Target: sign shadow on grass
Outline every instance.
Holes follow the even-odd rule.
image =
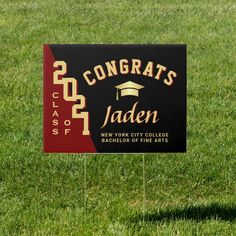
[[[185,220],[190,220],[198,222],[206,220],[215,220],[230,221],[234,221],[236,218],[236,205],[231,206],[227,205],[212,204],[210,205],[206,205],[192,206],[176,208],[171,209],[171,208],[159,210],[159,211],[151,213],[147,213],[143,216],[142,214],[135,216],[132,218],[132,222],[138,222],[143,220],[143,217],[146,223],[157,223],[162,221]]]

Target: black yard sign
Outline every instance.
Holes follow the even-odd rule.
[[[44,45],[44,152],[74,152],[123,153],[168,152],[186,152],[186,45]]]

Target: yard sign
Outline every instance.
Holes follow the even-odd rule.
[[[103,153],[185,152],[186,150],[186,45],[44,45],[44,63],[43,134],[44,152]]]

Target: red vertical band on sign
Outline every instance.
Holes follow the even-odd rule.
[[[96,149],[91,137],[90,135],[84,136],[82,135],[83,125],[83,119],[72,119],[72,106],[76,103],[63,100],[63,85],[60,84],[58,85],[53,84],[53,74],[55,70],[53,66],[55,59],[48,45],[44,45],[43,49],[44,55],[44,74],[43,97],[43,148],[44,152],[50,152],[77,153],[87,153],[96,152]]]

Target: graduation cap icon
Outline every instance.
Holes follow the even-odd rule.
[[[115,87],[117,90],[116,96],[116,100],[119,100],[119,97],[128,96],[134,96],[138,97],[139,95],[139,90],[145,87],[141,85],[133,82],[131,81],[127,81],[129,82],[126,82],[116,86]]]

